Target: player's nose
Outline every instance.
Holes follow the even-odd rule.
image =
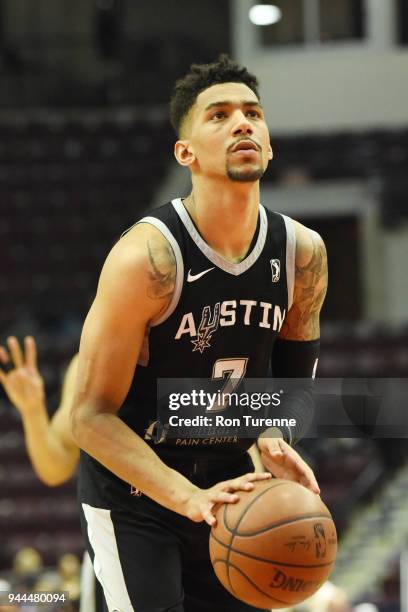
[[[234,118],[235,120],[233,124],[232,130],[232,134],[235,136],[242,134],[249,135],[253,134],[253,129],[251,123],[246,116],[242,111],[238,111]]]

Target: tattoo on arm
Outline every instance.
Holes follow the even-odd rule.
[[[313,246],[309,261],[300,266],[296,261],[294,299],[292,307],[282,327],[280,335],[283,338],[299,340],[312,340],[318,338],[320,334],[319,314],[326,294],[328,274],[326,249],[324,243],[318,234],[314,232],[310,234]]]
[[[154,239],[149,239],[147,243],[149,259],[149,268],[148,273],[150,281],[150,285],[147,292],[149,297],[153,299],[162,299],[171,296],[174,290],[176,273],[176,263],[173,251],[169,244],[164,245],[160,240],[160,242]]]

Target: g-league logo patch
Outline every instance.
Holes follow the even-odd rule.
[[[272,259],[270,260],[272,275],[272,282],[275,283],[279,281],[280,279],[280,260],[278,259]]]

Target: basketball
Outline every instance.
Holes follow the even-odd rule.
[[[328,578],[334,566],[337,548],[336,530],[330,512],[318,496],[299,484],[286,480],[275,479],[271,481],[255,482],[253,491],[239,492],[240,500],[234,504],[222,504],[216,511],[217,524],[211,530],[209,547],[211,560],[215,573],[225,588],[237,598],[255,607],[264,608],[285,608],[299,603],[313,595]]]

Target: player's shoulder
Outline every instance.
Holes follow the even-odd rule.
[[[126,269],[131,268],[143,267],[155,270],[155,276],[157,271],[167,276],[173,276],[176,268],[176,261],[174,253],[174,242],[169,226],[177,216],[172,201],[153,209],[123,233],[107,258],[113,259],[116,266]]]
[[[299,267],[304,267],[312,260],[316,258],[321,259],[326,259],[326,251],[323,239],[319,233],[312,229],[297,221],[292,219],[295,228],[296,242],[296,265]]]
[[[106,259],[102,270],[98,287],[99,295],[108,295],[113,293],[126,295],[131,300],[139,300],[141,296],[147,296],[152,299],[147,302],[170,299],[174,290],[177,270],[174,252],[168,240],[158,228],[148,222],[139,222],[121,237],[111,250]]]
[[[175,264],[173,252],[170,243],[164,234],[155,226],[145,221],[141,221],[129,229],[115,244],[112,248],[105,262],[105,266],[112,267],[118,270],[125,272],[148,267],[155,265],[160,268],[165,267],[171,267]]]

